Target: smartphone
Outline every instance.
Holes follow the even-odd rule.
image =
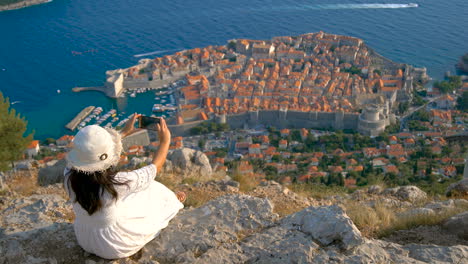
[[[156,124],[159,124],[160,122],[160,118],[151,117],[145,116],[140,116],[138,120],[138,127],[141,128],[152,130],[157,130]]]

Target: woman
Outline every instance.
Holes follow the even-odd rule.
[[[85,127],[78,132],[73,142],[73,147],[67,156],[68,165],[65,171],[65,188],[72,201],[75,214],[74,229],[79,245],[86,251],[107,259],[121,258],[130,256],[137,252],[157,235],[177,213],[184,206],[179,200],[185,199],[183,194],[177,195],[154,179],[165,162],[169,147],[171,134],[163,118],[157,126],[160,147],[153,157],[152,164],[130,172],[113,172],[119,161],[122,148],[121,138],[131,134],[134,130],[134,124],[138,115],[134,114],[120,134],[112,129],[105,129],[99,126],[93,125]]]

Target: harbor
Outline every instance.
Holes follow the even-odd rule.
[[[145,88],[140,88],[124,91],[120,97],[125,99],[118,98],[115,100],[121,100],[128,101],[139,100],[145,98],[152,103],[137,111],[139,113],[147,116],[169,118],[175,115],[178,110],[177,101],[175,92],[179,83],[173,83],[157,89]],[[97,107],[93,106],[86,107],[65,126],[68,129],[73,131],[77,129],[79,130],[88,125],[98,125],[103,127],[119,129],[123,127],[133,113],[133,111],[127,114],[125,112],[127,107],[119,107],[118,102],[117,105],[113,105],[109,108],[98,106]]]

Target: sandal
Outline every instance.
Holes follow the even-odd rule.
[[[181,191],[178,191],[175,193],[178,200],[182,203],[184,203],[186,200],[187,196],[185,192]]]

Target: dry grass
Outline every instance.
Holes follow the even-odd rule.
[[[239,190],[242,192],[248,192],[254,189],[258,184],[257,180],[253,179],[251,176],[244,174],[239,173],[235,173],[232,178],[235,181],[239,182],[240,185]]]
[[[383,237],[387,236],[396,231],[401,230],[411,229],[416,227],[425,225],[426,226],[438,225],[442,223],[449,218],[460,213],[464,212],[468,210],[468,206],[463,207],[457,207],[443,211],[434,215],[426,215],[422,214],[410,216],[404,216],[396,218],[392,223],[392,224],[383,229],[378,233],[378,237]]]
[[[187,199],[184,203],[185,206],[198,208],[203,205],[209,201],[226,194],[226,192],[218,191],[209,191],[205,189],[201,189],[195,188],[194,189],[187,191],[186,190],[187,195]]]
[[[336,186],[327,186],[319,184],[292,184],[288,187],[295,193],[304,197],[311,197],[317,199],[324,199],[328,197],[343,194],[348,193],[349,190],[344,187]]]
[[[396,218],[395,211],[377,202],[374,207],[370,207],[362,204],[352,200],[348,200],[343,205],[345,210],[347,214],[365,237],[376,237],[382,228],[386,228],[392,225]]]
[[[29,196],[33,194],[37,191],[39,187],[37,184],[37,178],[38,174],[37,171],[22,171],[18,172],[11,178],[6,181],[6,183],[10,190],[13,191],[21,196]]]
[[[420,214],[398,216],[398,211],[394,208],[390,208],[378,202],[373,207],[367,206],[355,201],[347,201],[342,205],[348,215],[364,236],[376,238],[386,237],[396,231],[401,230],[405,230],[414,228],[418,226],[438,225],[450,217],[465,211],[468,210],[468,207],[457,207],[439,212],[434,215]]]

